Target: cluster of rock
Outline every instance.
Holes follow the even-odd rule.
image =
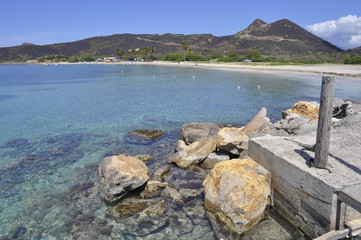
[[[317,127],[319,114],[319,108],[320,106],[318,102],[311,102],[301,101],[294,104],[292,108],[289,109],[282,112],[282,119],[278,121],[259,131],[250,134],[251,137],[255,137],[267,134],[277,136],[283,136],[287,135],[292,134],[302,135],[317,131]],[[350,101],[345,101],[339,98],[335,98],[333,104],[333,123],[336,123],[347,116],[353,115],[361,111],[361,105],[358,103],[354,104]]]
[[[284,134],[301,134],[316,130],[319,107],[317,102],[298,102],[291,108],[282,113],[283,118],[272,125],[266,116],[267,110],[263,107],[258,114],[244,127],[223,127],[210,123],[190,123],[183,125],[180,136],[174,147],[174,153],[170,155],[168,159],[169,163],[175,163],[179,168],[172,164],[166,164],[155,171],[150,178],[148,169],[142,160],[150,157],[141,155],[136,157],[123,155],[105,157],[98,167],[99,188],[102,197],[111,204],[110,211],[111,215],[120,219],[131,215],[137,224],[125,222],[122,228],[133,229],[141,238],[157,230],[174,224],[181,226],[183,236],[197,232],[191,222],[204,222],[207,215],[218,238],[225,237],[236,237],[250,229],[262,219],[270,197],[270,173],[247,156],[248,142],[250,137],[267,134],[277,135]],[[171,180],[182,176],[189,179],[189,172],[184,176],[178,169],[191,169],[200,167],[198,179],[203,178],[203,186],[192,187],[190,183],[184,183],[182,188],[172,185]],[[151,136],[145,141],[136,138],[146,136],[146,130],[132,132],[127,138],[130,141],[147,144],[165,133],[159,131],[150,131]],[[354,113],[351,103],[335,99],[334,117],[341,117]],[[199,201],[197,207],[186,207],[190,202],[202,195],[203,189],[205,212]],[[191,220],[187,217],[192,208],[198,209],[191,214],[202,216],[198,221]],[[184,209],[179,212],[169,210],[171,209]]]
[[[212,169],[216,162],[247,156],[248,141],[250,132],[251,133],[262,129],[271,124],[266,116],[267,111],[263,107],[256,116],[245,126],[240,128],[234,127],[225,127],[221,128],[215,124],[209,123],[190,123],[183,125],[180,137],[175,146],[175,153],[168,160],[177,164],[178,166],[183,168],[198,164],[207,169]]]
[[[234,234],[239,235],[251,228],[263,217],[270,193],[270,175],[266,170],[251,159],[241,159],[246,157],[249,137],[249,133],[262,129],[270,124],[269,120],[266,116],[266,109],[262,108],[260,112],[245,126],[241,128],[233,127],[220,127],[211,123],[187,123],[182,128],[180,138],[175,145],[175,153],[169,157],[169,162],[174,163],[181,168],[187,168],[197,166],[204,167],[209,173],[203,180],[204,192],[204,199],[208,217],[215,229],[227,227]],[[149,222],[150,228],[142,228],[138,234],[143,236],[165,224],[166,216],[170,214],[169,208],[182,208],[187,198],[200,195],[199,190],[188,188],[178,190],[165,181],[165,177],[174,166],[167,164],[156,170],[150,178],[147,167],[138,157],[122,155],[105,157],[98,167],[99,188],[102,197],[108,202],[114,205],[111,211],[112,215],[120,218],[130,214],[137,218],[139,222]],[[130,192],[134,194],[134,190],[138,192],[138,198],[129,198],[126,194]],[[219,225],[217,219],[221,220],[225,225]]]

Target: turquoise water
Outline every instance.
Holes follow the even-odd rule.
[[[293,103],[302,100],[315,100],[319,99],[321,77],[229,72],[195,68],[150,66],[127,64],[129,65],[64,65],[44,67],[40,66],[0,66],[0,237],[16,239],[53,239],[76,238],[78,233],[88,231],[85,227],[77,229],[74,225],[85,223],[96,226],[95,222],[106,228],[111,219],[107,218],[106,207],[89,189],[94,190],[95,172],[96,166],[104,156],[123,153],[132,154],[151,153],[156,159],[147,165],[152,171],[165,162],[167,153],[172,152],[172,147],[178,136],[178,131],[184,122],[213,122],[219,124],[246,124],[263,105],[268,111],[268,115],[272,121],[279,119],[281,111],[291,107]],[[125,142],[123,137],[129,130],[145,128],[160,129],[167,132],[166,136],[154,144],[146,145],[136,145]],[[337,79],[336,96],[360,101],[361,81]],[[113,238],[123,235],[113,227],[104,234]]]

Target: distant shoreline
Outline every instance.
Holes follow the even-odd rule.
[[[139,63],[142,64],[169,66],[182,66],[203,68],[233,71],[242,72],[256,72],[267,73],[290,74],[317,75],[323,76],[324,75],[329,75],[339,77],[352,79],[357,80],[361,80],[361,65],[354,65],[332,64],[316,64],[294,65],[267,65],[267,63],[252,64],[232,63],[207,63],[181,62],[180,64],[167,62],[152,62],[148,63]]]
[[[270,65],[266,63],[217,63],[195,62],[167,62],[163,61],[145,62],[137,62],[122,61],[118,62],[101,62],[79,63],[60,62],[52,63],[48,63],[51,65],[93,64],[133,64],[148,65],[190,67],[224,70],[240,72],[257,72],[268,73],[291,74],[318,75],[328,75],[357,80],[361,80],[361,65],[328,64],[315,64],[293,65]],[[33,62],[29,63],[9,62],[4,62],[0,64],[1,65],[40,65],[43,63],[37,63]]]

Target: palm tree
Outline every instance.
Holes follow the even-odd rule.
[[[181,46],[184,52],[184,62],[186,57],[186,52],[188,51],[189,47],[188,42],[186,41],[182,41],[181,44]]]
[[[155,51],[155,46],[151,46],[150,49],[150,60],[153,61],[154,57],[154,55],[153,55]]]
[[[120,49],[116,49],[116,51],[117,61],[118,61],[124,56],[125,52],[124,50]]]
[[[141,47],[139,51],[141,56],[142,57],[144,61],[148,61],[149,57],[148,56],[150,52],[150,49],[147,47]]]

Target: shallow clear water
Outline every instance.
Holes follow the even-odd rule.
[[[65,65],[44,67],[40,66],[0,66],[0,236],[18,239],[63,239],[84,230],[74,228],[74,217],[68,212],[82,204],[80,215],[96,217],[100,221],[106,218],[106,207],[102,202],[92,207],[86,206],[83,193],[94,186],[96,164],[106,155],[123,153],[130,154],[151,153],[156,159],[148,164],[152,171],[165,162],[166,154],[170,152],[182,124],[186,122],[213,122],[219,124],[246,124],[263,105],[267,108],[270,119],[274,121],[280,118],[282,110],[290,108],[293,103],[302,100],[315,100],[319,99],[321,77],[248,73],[244,73],[194,68],[129,65]],[[154,144],[144,146],[125,143],[123,137],[129,130],[145,128],[160,129],[167,132],[166,136]],[[360,101],[361,81],[337,79],[336,96]],[[113,227],[113,232],[109,236],[117,236]],[[78,219],[77,223],[88,221]]]

